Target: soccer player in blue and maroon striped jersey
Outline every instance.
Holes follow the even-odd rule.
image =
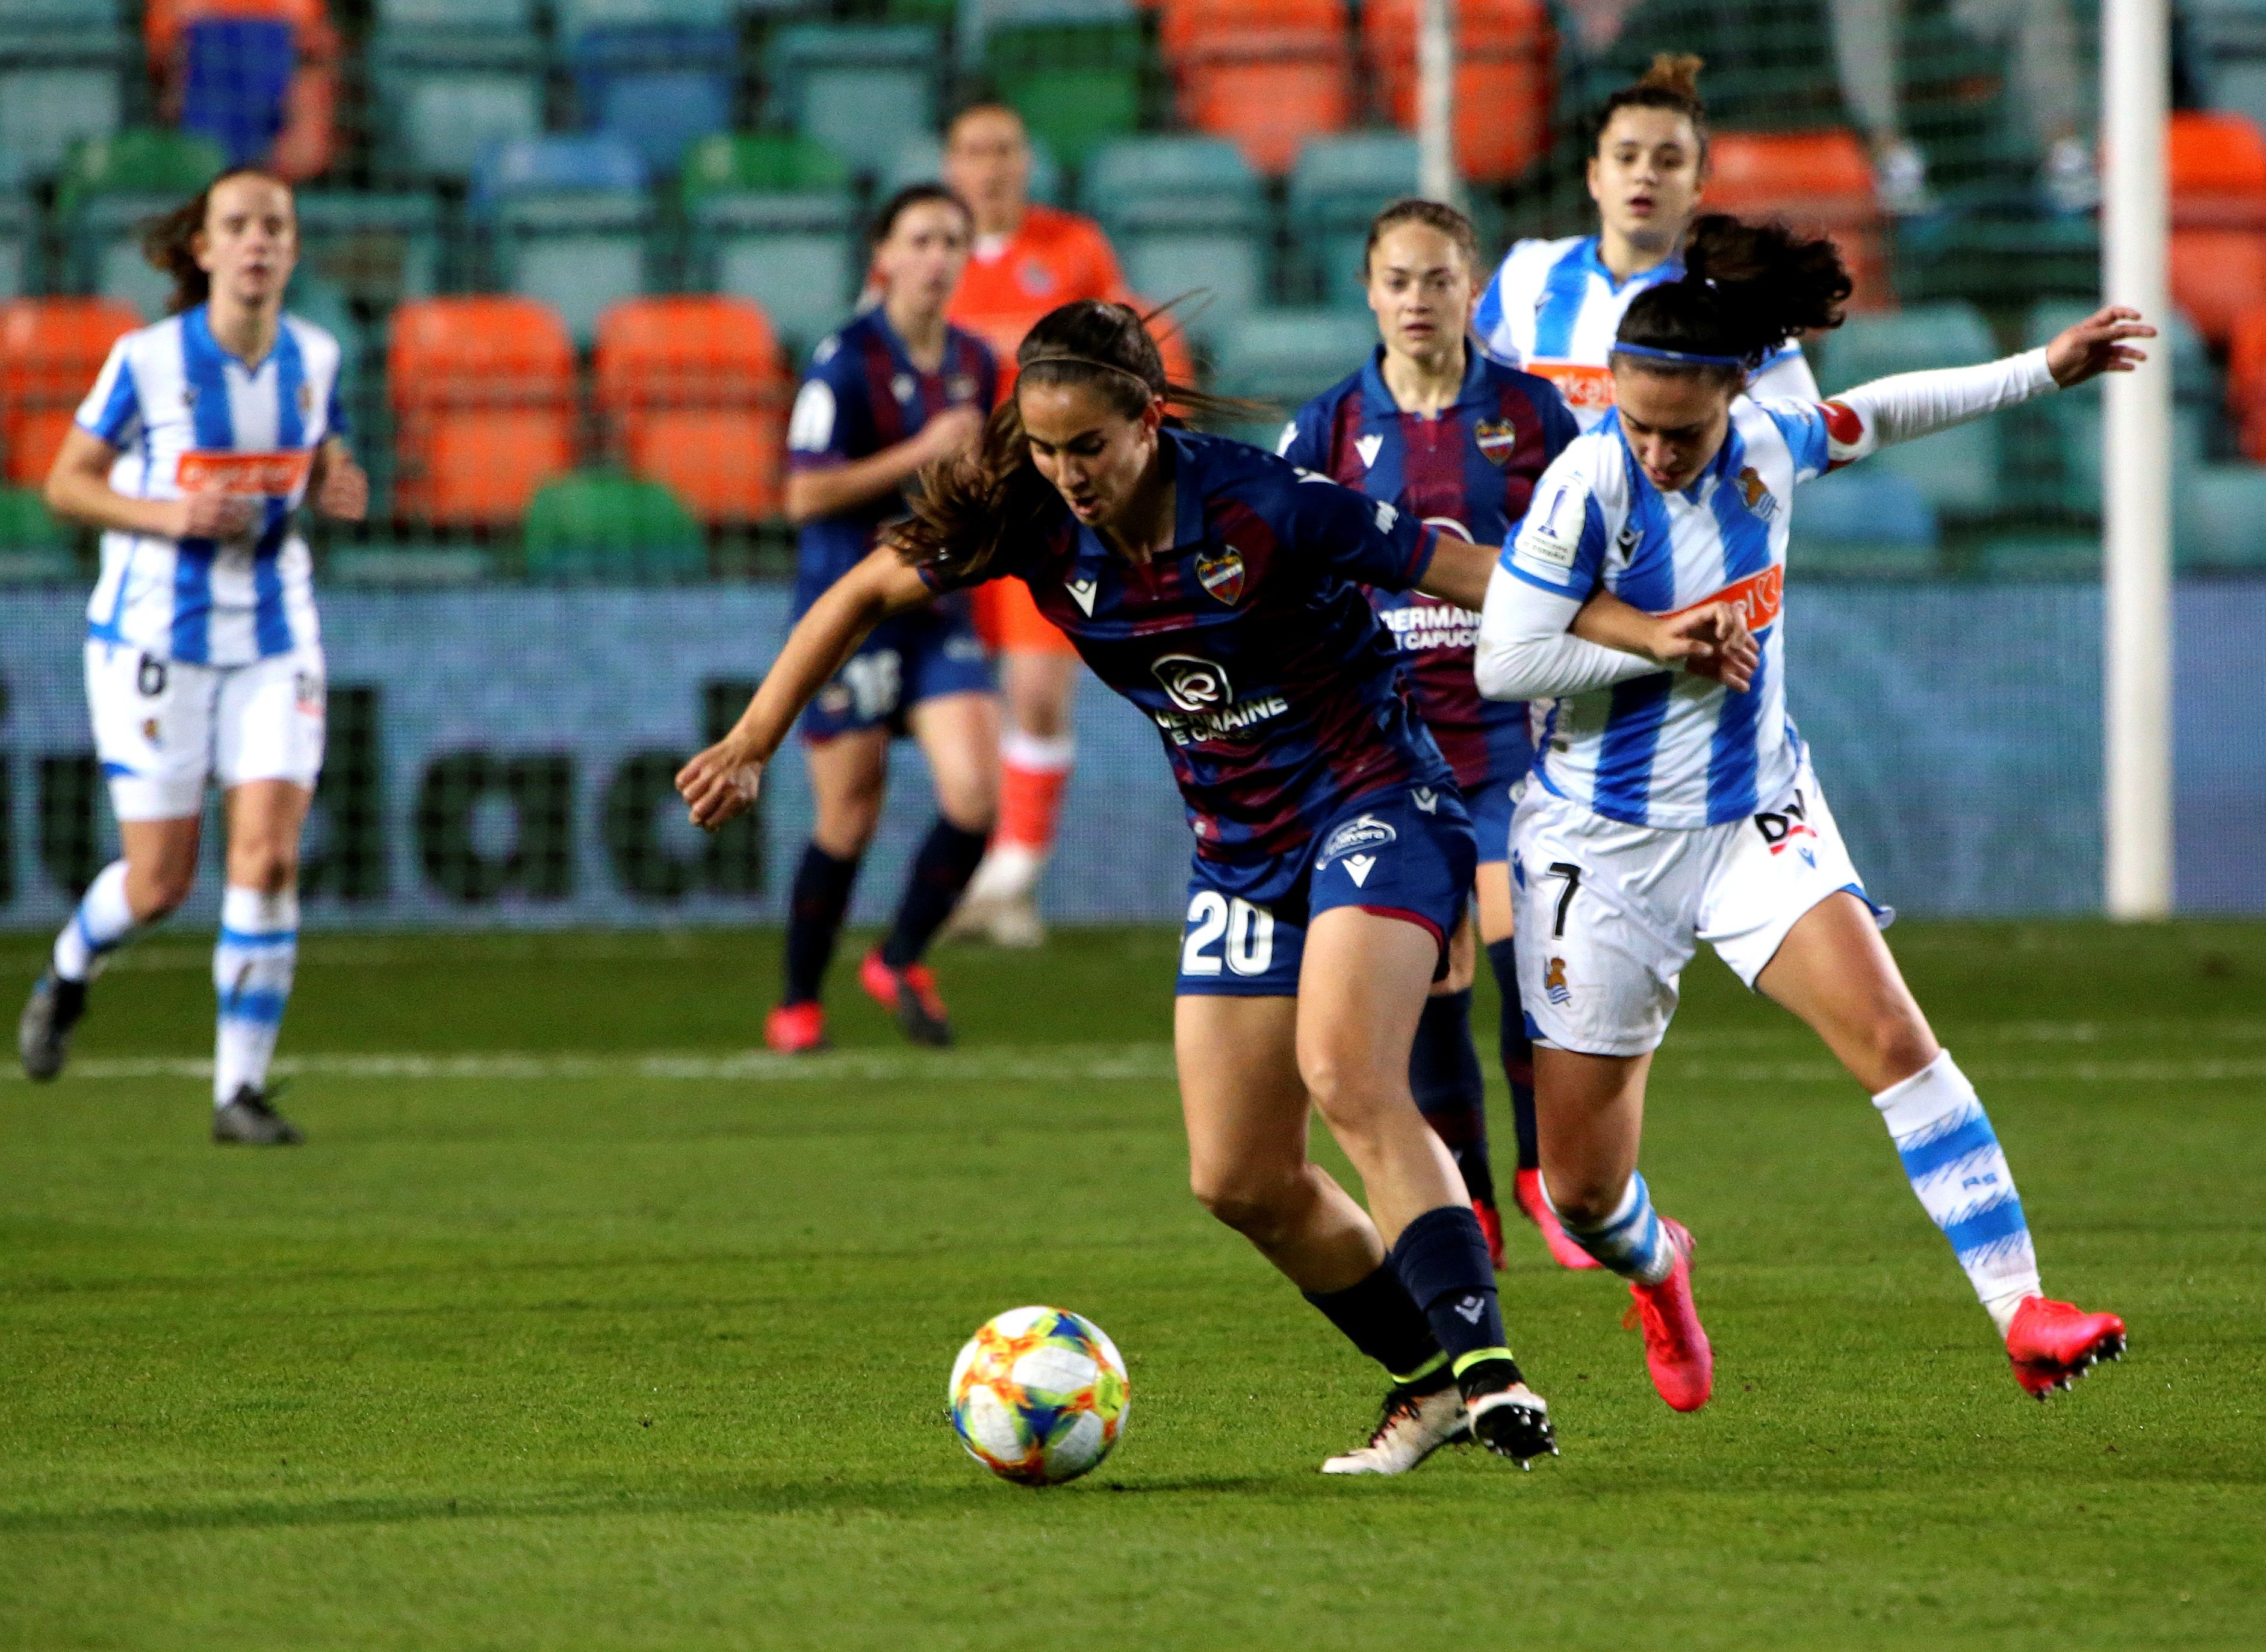
[[[1468,338],[1479,260],[1472,223],[1451,206],[1415,199],[1389,205],[1372,222],[1364,254],[1364,277],[1382,340],[1363,367],[1302,407],[1284,431],[1278,451],[1292,462],[1470,542],[1510,542],[1542,471],[1579,430],[1574,416],[1550,382],[1490,360]],[[1512,1100],[1518,1155],[1513,1196],[1564,1267],[1597,1265],[1567,1237],[1542,1195],[1535,1126],[1532,1057],[1517,986],[1508,861],[1512,792],[1532,760],[1524,705],[1483,699],[1472,674],[1478,615],[1418,592],[1373,591],[1373,598],[1397,644],[1419,709],[1449,762],[1477,830],[1476,926],[1501,990],[1500,1054]],[[1411,1053],[1411,1085],[1419,1107],[1456,1158],[1498,1268],[1503,1246],[1486,1129],[1484,1083],[1470,1027],[1475,949],[1469,921],[1458,931],[1448,977],[1432,990]]]

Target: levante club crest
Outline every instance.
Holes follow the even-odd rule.
[[[1493,465],[1500,469],[1508,463],[1517,445],[1518,433],[1512,420],[1504,419],[1480,420],[1475,426],[1474,435],[1480,452]]]
[[[1246,584],[1246,564],[1238,550],[1229,547],[1214,555],[1200,553],[1195,565],[1200,581],[1207,592],[1231,607],[1239,601]]]

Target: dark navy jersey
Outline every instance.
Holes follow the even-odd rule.
[[[941,370],[926,374],[914,363],[881,308],[859,316],[818,345],[794,404],[788,433],[788,465],[793,472],[819,470],[861,459],[910,439],[932,417],[950,407],[968,405],[988,415],[997,396],[998,366],[988,347],[971,333],[948,327]],[[873,549],[882,525],[906,515],[902,495],[892,493],[853,508],[808,522],[800,528],[795,614],[799,614]]]
[[[1056,501],[1035,532],[1006,549],[992,574],[1021,577],[1042,615],[1065,632],[1101,681],[1141,708],[1160,729],[1203,859],[1247,862],[1305,851],[1315,832],[1352,800],[1393,786],[1447,786],[1453,778],[1402,687],[1396,647],[1362,588],[1404,590],[1426,572],[1436,547],[1438,530],[1244,443],[1168,428],[1160,435],[1159,457],[1176,486],[1173,548],[1144,565],[1124,559]]]
[[[1280,453],[1291,462],[1481,545],[1509,544],[1544,469],[1578,433],[1578,425],[1555,387],[1539,376],[1495,362],[1473,347],[1458,399],[1436,419],[1402,412],[1382,376],[1380,347],[1363,368],[1301,408],[1283,434]],[[1421,593],[1378,590],[1371,594],[1401,650],[1423,715],[1463,787],[1507,784],[1526,773],[1531,757],[1524,704],[1488,701],[1477,691],[1473,664],[1479,616]]]

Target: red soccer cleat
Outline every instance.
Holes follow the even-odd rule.
[[[925,965],[915,963],[898,969],[885,964],[878,948],[866,957],[859,967],[860,985],[875,1002],[892,1013],[908,1038],[917,1044],[940,1048],[951,1045],[952,1034],[945,1005],[938,992],[932,973]]]
[[[2043,1402],[2057,1389],[2068,1389],[2098,1361],[2120,1359],[2126,1347],[2125,1322],[2113,1313],[2087,1313],[2065,1302],[2033,1296],[2021,1302],[2006,1336],[2013,1373],[2025,1392]]]
[[[1601,1265],[1571,1239],[1546,1198],[1539,1169],[1521,1169],[1515,1173],[1514,1195],[1518,1208],[1539,1231],[1554,1261],[1568,1269],[1596,1269]]]
[[[773,1052],[790,1055],[808,1053],[828,1048],[823,1005],[815,1000],[778,1006],[766,1019],[764,1035],[766,1046]]]
[[[1501,1213],[1493,1201],[1473,1198],[1472,1209],[1486,1241],[1492,1267],[1499,1273],[1504,1266],[1504,1246]]]
[[[1627,1328],[1641,1324],[1648,1366],[1655,1387],[1672,1410],[1694,1412],[1707,1403],[1712,1392],[1713,1361],[1711,1347],[1692,1298],[1690,1259],[1694,1246],[1690,1233],[1678,1222],[1661,1218],[1678,1254],[1671,1275],[1656,1285],[1630,1284],[1633,1305],[1623,1322]]]

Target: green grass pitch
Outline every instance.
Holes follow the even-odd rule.
[[[1715,1404],[1689,1418],[1660,1406],[1611,1281],[1554,1271],[1523,1229],[1502,1285],[1514,1344],[1557,1414],[1565,1456],[1532,1472],[1456,1452],[1397,1482],[1325,1482],[1314,1466],[1368,1428],[1379,1383],[1251,1252],[1190,1202],[1167,1044],[1173,936],[1138,930],[1067,934],[1040,954],[946,954],[962,1048],[919,1056],[837,990],[837,1053],[786,1071],[747,1050],[776,977],[773,939],[731,934],[311,939],[286,1040],[304,1149],[222,1151],[203,1139],[208,954],[187,934],[151,942],[102,982],[73,1074],[50,1089],[0,1080],[0,1646],[10,1648],[1463,1648],[2255,1647],[2266,1643],[2266,925],[1910,925],[1896,939],[1925,1003],[1986,1097],[2007,1146],[2054,1290],[2130,1318],[2132,1353],[2045,1407],[2022,1398],[1946,1248],[1919,1211],[1868,1101],[1795,1026],[1702,963],[1657,1072],[1646,1164],[1661,1200],[1700,1236],[1698,1291],[1719,1351]],[[1038,1493],[994,1481],[959,1451],[942,1393],[953,1353],[990,1312],[1041,1300],[1093,1315],[1129,1356],[1134,1409],[1121,1450],[1085,1482]],[[0,941],[10,980],[28,982],[40,943]]]

